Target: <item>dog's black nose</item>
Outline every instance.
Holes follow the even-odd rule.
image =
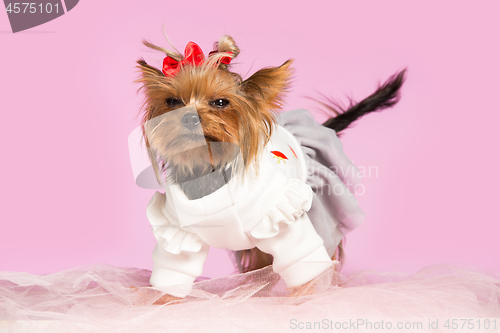
[[[196,127],[200,125],[200,119],[198,115],[194,113],[188,113],[184,115],[182,119],[182,124],[187,128],[191,130],[195,129]]]

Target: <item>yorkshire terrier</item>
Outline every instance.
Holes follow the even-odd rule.
[[[143,41],[146,46],[166,53],[162,70],[149,65],[142,59],[137,62],[141,72],[140,83],[145,95],[142,123],[143,135],[157,179],[167,190],[166,197],[157,202],[154,196],[147,213],[158,241],[153,258],[155,262],[151,284],[158,289],[175,296],[184,297],[186,293],[171,293],[162,286],[190,282],[201,272],[199,267],[172,273],[172,267],[198,253],[198,261],[203,262],[209,245],[227,248],[234,251],[240,272],[248,272],[280,261],[278,252],[249,236],[253,241],[236,237],[232,243],[232,227],[215,229],[215,233],[226,239],[221,243],[212,244],[206,230],[211,228],[195,228],[196,223],[182,221],[184,214],[178,203],[200,203],[189,207],[197,209],[208,202],[206,198],[219,197],[212,204],[217,205],[226,193],[228,205],[236,205],[240,197],[235,191],[240,187],[249,193],[240,196],[252,195],[251,191],[258,191],[257,185],[263,165],[272,165],[263,156],[271,156],[279,168],[303,155],[299,147],[289,144],[288,157],[281,151],[271,150],[268,146],[274,134],[283,131],[278,125],[279,113],[284,95],[290,83],[292,59],[279,66],[261,69],[246,79],[230,70],[231,62],[240,52],[232,37],[224,36],[214,45],[214,49],[206,58],[199,46],[192,42],[187,45],[184,55]],[[337,135],[359,118],[371,112],[394,106],[399,101],[399,90],[405,80],[404,70],[391,77],[371,95],[358,103],[352,103],[345,110],[332,100],[326,100],[320,103],[333,116],[321,125],[330,129],[332,136]],[[325,259],[325,251],[310,257],[321,261],[343,259],[342,241],[332,255]],[[290,287],[296,287],[308,282],[311,278],[325,270],[326,265],[304,280],[288,277]],[[191,247],[178,246],[171,250],[179,231],[185,232],[183,242],[191,242]],[[304,207],[293,213],[290,221],[299,220],[305,215],[309,207]],[[307,231],[301,231],[306,239],[307,232],[311,234],[311,243],[322,244],[312,228],[308,227]],[[255,211],[261,211],[265,202],[256,204]],[[286,243],[291,248],[282,250],[287,253],[294,252],[290,242]],[[309,193],[309,188],[305,187],[297,193]],[[250,235],[245,225],[240,233]],[[276,271],[285,272],[287,268],[282,267]],[[213,220],[205,226],[215,226]],[[209,220],[213,215],[211,211],[207,216]],[[306,218],[304,225],[310,223]],[[271,172],[281,172],[277,169]],[[223,192],[226,187],[230,190]]]

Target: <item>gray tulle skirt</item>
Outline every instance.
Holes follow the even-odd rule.
[[[311,186],[314,194],[311,208],[308,214],[318,234],[323,238],[325,246],[330,256],[332,256],[343,237],[361,224],[365,216],[354,196],[359,187],[361,175],[356,167],[344,154],[342,144],[335,131],[318,123],[307,110],[301,109],[280,113],[277,123],[293,134],[301,146],[305,156],[307,168],[307,184]]]

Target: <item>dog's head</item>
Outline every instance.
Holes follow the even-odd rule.
[[[149,65],[142,59],[137,62],[141,73],[140,82],[145,95],[144,114],[142,121],[144,139],[151,152],[150,157],[157,174],[166,168],[174,179],[179,182],[197,177],[201,174],[222,169],[233,161],[236,155],[241,154],[245,171],[251,163],[257,163],[257,157],[261,149],[269,140],[275,121],[274,111],[280,108],[282,95],[289,85],[291,59],[280,66],[261,69],[244,81],[239,74],[229,71],[230,63],[240,52],[231,36],[224,36],[215,44],[215,48],[206,59],[197,44],[189,43],[184,55],[144,42],[146,46],[168,53],[161,70]],[[160,169],[156,164],[160,161]]]

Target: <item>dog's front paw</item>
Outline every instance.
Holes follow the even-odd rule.
[[[163,294],[159,291],[148,287],[147,288],[143,288],[129,287],[136,292],[133,302],[132,301],[133,305],[170,305],[179,303],[183,302],[184,298],[180,298],[167,294]]]
[[[181,303],[185,300],[182,298],[176,297],[168,294],[164,294],[153,303],[155,305],[162,305],[167,304],[169,305]]]
[[[288,288],[290,292],[290,297],[296,297],[309,295],[313,295],[317,293],[315,285],[316,285],[316,279],[313,280],[308,282],[302,285]]]

